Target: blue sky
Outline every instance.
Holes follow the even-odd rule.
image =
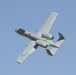
[[[76,75],[76,37],[75,39],[76,35],[76,1],[74,0],[38,0],[0,0],[0,75]],[[40,28],[46,20],[50,14],[50,13],[54,11],[57,12],[59,14],[50,32],[52,34],[55,36],[55,42],[58,38],[58,34],[56,33],[61,32],[65,36],[66,40],[59,49],[56,54],[52,57],[48,56],[46,53],[45,49],[44,49],[40,47],[31,55],[20,65],[21,64],[16,63],[16,60],[22,51],[25,49],[26,45],[27,44],[31,41],[30,40],[17,34],[16,34],[14,30],[18,28],[22,28],[26,30],[28,30],[34,33],[38,33],[37,32],[36,30]]]

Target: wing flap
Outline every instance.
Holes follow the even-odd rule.
[[[32,54],[38,46],[35,44],[35,41],[31,41],[30,43],[22,53],[18,58],[17,61],[20,65],[30,54]]]

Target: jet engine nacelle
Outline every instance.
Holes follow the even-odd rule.
[[[54,36],[50,34],[42,34],[42,37],[47,39],[52,40],[54,39]]]
[[[38,41],[37,39],[36,44],[42,47],[46,48],[48,45],[45,41],[39,40]]]

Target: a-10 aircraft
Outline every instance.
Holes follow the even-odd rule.
[[[20,65],[24,60],[25,59],[31,54],[35,51],[36,48],[37,50],[38,46],[40,46],[46,49],[47,54],[51,56],[55,55],[54,54],[63,42],[65,38],[64,37],[61,33],[58,33],[59,37],[59,38],[56,43],[53,43],[52,41],[54,38],[54,36],[50,34],[49,33],[50,30],[58,14],[56,12],[52,12],[52,13],[42,27],[38,30],[37,34],[34,34],[26,30],[19,28],[21,29],[16,29],[15,31],[19,34],[30,39],[31,41],[26,47],[26,48],[22,53],[17,60],[17,61]],[[48,46],[52,46],[53,48],[51,50],[47,49]]]

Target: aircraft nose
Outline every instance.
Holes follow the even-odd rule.
[[[19,29],[15,29],[16,33],[18,30]]]

